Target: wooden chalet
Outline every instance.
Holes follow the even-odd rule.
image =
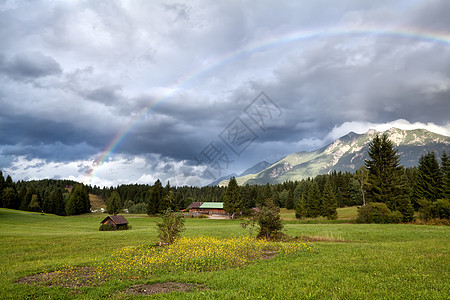
[[[225,215],[227,214],[224,209],[223,206],[223,202],[194,202],[186,208],[186,211],[189,211],[190,214],[195,215],[203,214],[204,215]]]
[[[197,211],[204,202],[192,202],[186,209],[186,211],[194,212],[198,212]]]
[[[106,225],[113,225],[115,229],[119,229],[119,228],[127,226],[129,222],[126,220],[124,216],[118,215],[112,215],[114,216],[109,216],[107,217],[102,221],[99,223]]]
[[[199,211],[201,214],[214,215],[225,215],[227,214],[224,209],[223,206],[223,202],[205,202],[200,206]]]

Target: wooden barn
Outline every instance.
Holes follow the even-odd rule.
[[[128,221],[123,216],[119,215],[114,215],[112,216],[108,216],[100,223],[106,225],[110,225],[114,226],[115,229],[120,229],[121,227],[125,227],[128,225]]]
[[[188,211],[193,213],[198,212],[198,211],[200,207],[204,202],[193,202],[185,209]]]

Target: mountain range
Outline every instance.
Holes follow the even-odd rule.
[[[432,151],[436,152],[439,158],[444,150],[449,154],[450,137],[431,132],[424,129],[406,130],[396,128],[392,128],[384,132],[378,132],[374,130],[370,130],[366,133],[362,134],[351,132],[328,145],[315,151],[309,152],[298,152],[290,154],[272,164],[270,164],[264,161],[257,164],[248,169],[241,174],[235,177],[240,185],[251,184],[264,184],[268,183],[272,184],[281,183],[288,180],[294,181],[316,176],[320,174],[325,174],[335,170],[345,172],[345,171],[354,172],[364,164],[365,159],[368,159],[368,150],[370,141],[378,134],[386,133],[397,149],[400,156],[400,163],[405,167],[410,167],[418,165],[418,161],[422,155]],[[222,178],[210,185],[227,185],[229,177],[234,176],[230,175],[226,178]]]

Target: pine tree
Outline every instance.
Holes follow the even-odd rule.
[[[51,202],[52,199],[51,199],[50,195],[46,196],[45,195],[42,206],[42,211],[46,213],[53,213],[53,206]]]
[[[231,214],[232,219],[234,219],[236,213],[242,212],[243,208],[243,202],[240,193],[239,187],[235,178],[231,177],[229,182],[224,197],[224,209],[227,213]]]
[[[3,190],[2,195],[3,203],[4,207],[13,209],[17,209],[16,205],[17,201],[17,194],[13,188],[11,187],[7,187]]]
[[[403,179],[403,167],[399,164],[400,158],[392,142],[388,139],[387,134],[383,134],[382,136],[376,135],[369,145],[369,155],[370,159],[365,161],[365,165],[368,171],[368,185],[369,187],[367,195],[368,200],[372,202],[381,202],[386,204],[391,211],[397,210],[397,206],[404,202],[408,196],[404,180]]]
[[[297,185],[294,191],[294,196],[296,200],[295,208],[296,212],[296,218],[300,219],[305,217],[306,215],[306,203],[308,196],[309,190],[311,187],[312,183],[309,179],[307,180],[303,180],[297,184]]]
[[[69,196],[68,200],[66,204],[66,211],[67,215],[76,215],[90,212],[90,204],[89,193],[88,189],[81,184],[76,184],[73,188]]]
[[[31,201],[28,206],[27,209],[27,210],[37,212],[39,212],[41,209],[38,198],[38,195],[34,194],[32,197]]]
[[[147,209],[147,214],[150,215],[154,215],[158,214],[160,201],[162,200],[163,194],[163,188],[161,183],[159,179],[157,179],[152,187],[151,187]]]
[[[181,236],[181,233],[184,229],[184,224],[185,220],[183,214],[179,213],[172,212],[169,208],[168,210],[163,211],[161,217],[163,222],[157,223],[158,237],[160,238],[161,242],[171,244],[178,238]]]
[[[19,210],[27,210],[28,206],[31,201],[32,197],[35,193],[33,186],[31,186],[27,188],[27,191],[25,197],[22,199]]]
[[[294,197],[294,193],[292,189],[290,189],[288,195],[288,197],[285,203],[285,208],[288,209],[294,209],[295,205]]]
[[[274,204],[272,200],[269,199],[258,214],[257,216],[257,220],[259,227],[259,232],[257,236],[258,238],[273,239],[277,239],[280,231],[283,229],[283,225],[281,221],[280,214],[280,208]]]
[[[306,217],[310,217],[315,218],[321,215],[321,197],[319,187],[317,181],[314,180],[312,183],[311,188],[310,188],[304,205]]]
[[[160,214],[168,209],[172,209],[172,205],[174,201],[174,195],[172,191],[171,191],[170,182],[168,181],[164,189],[163,194],[161,200],[159,204],[159,208],[158,210]],[[168,196],[170,194],[171,193],[171,195],[169,199]]]
[[[15,185],[13,181],[11,176],[9,174],[6,178],[5,183],[5,188],[9,187],[14,188],[15,188]]]
[[[330,182],[327,176],[326,180],[322,194],[322,214],[323,216],[333,220],[337,218],[337,202]]]
[[[65,211],[64,206],[65,208],[64,202],[64,198],[61,189],[57,188],[58,189],[53,190],[51,194],[50,195],[51,200],[52,212],[53,213],[57,215],[65,215]]]
[[[174,210],[172,209],[176,206],[174,193],[170,190],[168,192],[162,199],[159,206],[160,212],[163,212],[167,210],[167,209]]]
[[[3,203],[3,190],[4,190],[6,186],[5,179],[4,179],[2,171],[0,169],[0,207],[6,207]]]
[[[121,209],[121,198],[118,192],[117,191],[113,191],[110,197],[107,202],[107,212],[110,214],[116,215]]]
[[[241,195],[243,202],[244,209],[247,210],[252,209],[250,208],[255,207],[256,203],[256,194],[255,187],[248,184],[244,185],[246,186],[241,187]]]
[[[286,207],[287,209],[286,205],[289,201],[289,191],[287,189],[283,189],[279,194],[279,201],[280,207]]]
[[[442,163],[441,167],[442,179],[442,197],[446,199],[450,199],[450,160],[445,151],[443,151],[441,158],[441,163]]]
[[[442,180],[442,174],[436,156],[434,152],[428,152],[428,153],[420,157],[419,164],[417,170],[415,183],[414,190],[414,198],[417,202],[422,199],[424,199],[433,202],[437,201],[441,197],[443,193],[442,188],[443,187]]]

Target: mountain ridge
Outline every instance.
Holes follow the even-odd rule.
[[[406,167],[411,167],[417,165],[421,155],[431,151],[437,152],[438,156],[445,150],[448,152],[448,148],[450,144],[450,137],[431,132],[424,129],[404,130],[396,128],[391,128],[383,132],[376,131],[371,128],[367,133],[359,134],[352,131],[329,144],[319,149],[309,152],[295,152],[284,157],[262,170],[251,174],[247,174],[236,178],[240,185],[249,184],[269,184],[281,183],[288,180],[301,180],[306,178],[328,173],[332,171],[355,171],[364,164],[364,160],[369,158],[367,153],[369,142],[378,134],[386,133],[397,149],[400,156],[400,163]],[[218,184],[222,186],[228,184],[228,180],[223,180]]]

